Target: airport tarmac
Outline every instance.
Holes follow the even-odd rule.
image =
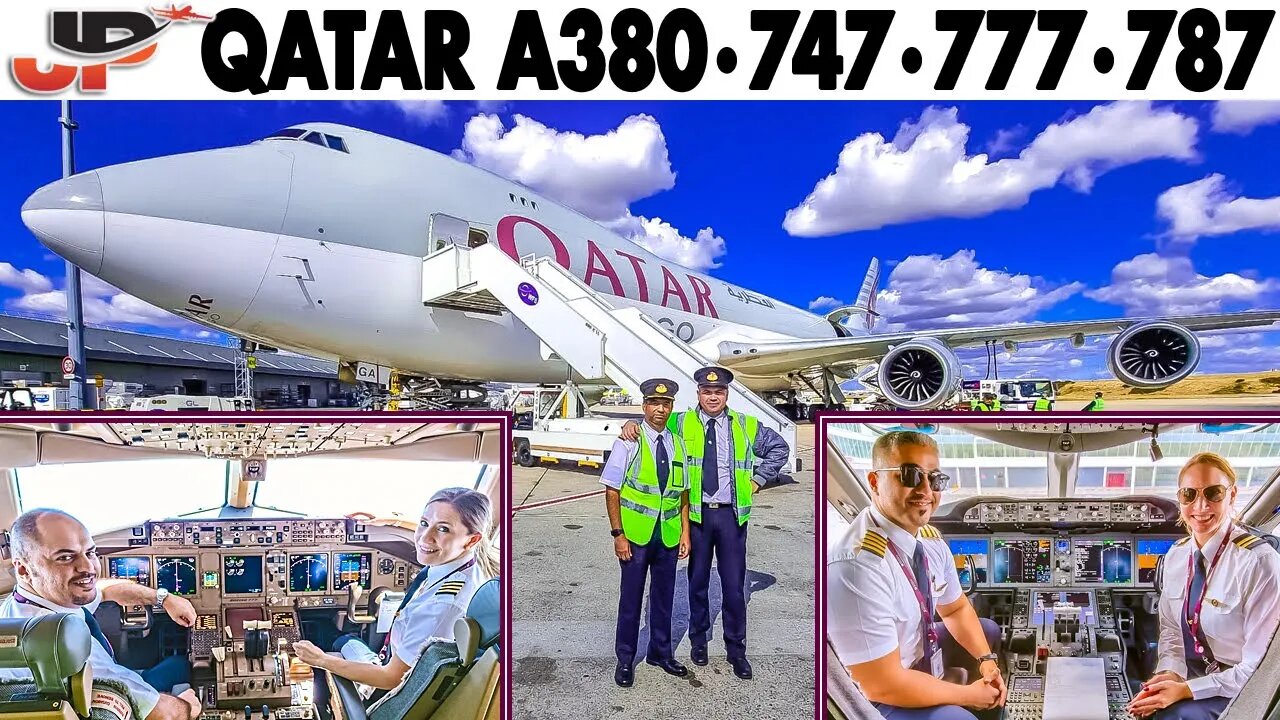
[[[725,658],[720,619],[720,586],[713,567],[710,593],[713,623],[708,666],[696,666],[689,660],[687,559],[678,564],[672,635],[676,658],[691,671],[680,679],[642,661],[648,636],[646,600],[633,687],[624,689],[614,683],[614,637],[619,587],[619,567],[612,547],[598,470],[563,464],[530,468],[514,467],[513,492],[513,636],[515,718],[522,720],[547,720],[565,717],[635,718],[694,717],[705,720],[748,716],[803,720],[814,716],[815,652],[814,426],[805,424],[798,428],[797,449],[804,469],[757,493],[748,536],[748,657],[753,667],[753,680],[738,680]]]

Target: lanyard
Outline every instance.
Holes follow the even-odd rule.
[[[930,657],[938,640],[938,635],[933,626],[932,617],[927,601],[916,580],[914,573],[908,566],[896,545],[888,537],[887,531],[885,537],[889,548],[902,571],[906,577],[915,595],[921,612],[922,624],[922,633],[926,639],[925,654],[925,660]],[[922,553],[922,558],[926,577],[931,577],[927,556]],[[879,527],[873,516],[872,521]],[[917,537],[917,542],[921,541]]]
[[[1193,574],[1193,566],[1195,551],[1189,554],[1186,586],[1184,592],[1185,599],[1183,613],[1195,643],[1195,652],[1204,657],[1206,649],[1201,643],[1200,624],[1200,613],[1212,574],[1226,547],[1231,541],[1232,532],[1229,528],[1214,557],[1206,572],[1205,581],[1199,596],[1194,602],[1194,607],[1190,607],[1192,602],[1190,590]]]

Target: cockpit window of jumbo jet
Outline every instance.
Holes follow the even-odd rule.
[[[499,422],[362,422],[0,424],[0,521],[4,571],[0,573],[0,717],[53,707],[56,718],[245,720],[333,718],[497,718],[501,709],[502,486],[503,439]]]
[[[823,523],[827,702],[829,717],[877,720],[888,717],[1093,720],[1198,718],[1236,720],[1280,717],[1280,528],[1280,425],[1264,423],[1020,423],[1000,422],[891,424],[829,421],[825,425],[827,512]]]

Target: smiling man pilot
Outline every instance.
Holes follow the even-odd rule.
[[[59,510],[41,508],[28,511],[17,518],[10,531],[10,544],[17,584],[13,593],[0,607],[0,617],[14,618],[33,617],[50,613],[82,613],[94,638],[88,663],[95,678],[108,678],[123,682],[145,720],[193,720],[201,715],[201,703],[190,688],[176,696],[158,692],[189,681],[190,669],[184,657],[172,656],[140,674],[116,663],[114,652],[92,613],[103,600],[111,600],[123,606],[142,605],[161,606],[175,622],[184,627],[192,627],[197,617],[192,604],[185,599],[126,580],[98,580],[99,559],[91,534],[76,518]],[[0,669],[0,679],[30,679],[30,672],[21,669]]]
[[[872,448],[872,470],[866,473],[874,504],[857,515],[845,536],[830,551],[828,563],[828,631],[833,650],[867,697],[888,720],[974,720],[967,708],[983,711],[1001,706],[1007,693],[994,650],[999,640],[999,627],[992,621],[979,618],[961,588],[956,568],[947,543],[929,522],[950,479],[939,471],[938,447],[931,437],[915,431],[896,431],[881,436]],[[968,669],[969,684],[957,684],[943,679],[945,666]],[[935,611],[942,622],[934,622]]]

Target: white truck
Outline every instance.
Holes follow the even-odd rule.
[[[531,467],[543,462],[571,461],[579,465],[598,467],[606,462],[608,454],[626,421],[635,418],[594,415],[587,410],[587,403],[580,390],[574,384],[514,389],[506,407],[514,413],[513,450],[515,461],[522,466]]]

